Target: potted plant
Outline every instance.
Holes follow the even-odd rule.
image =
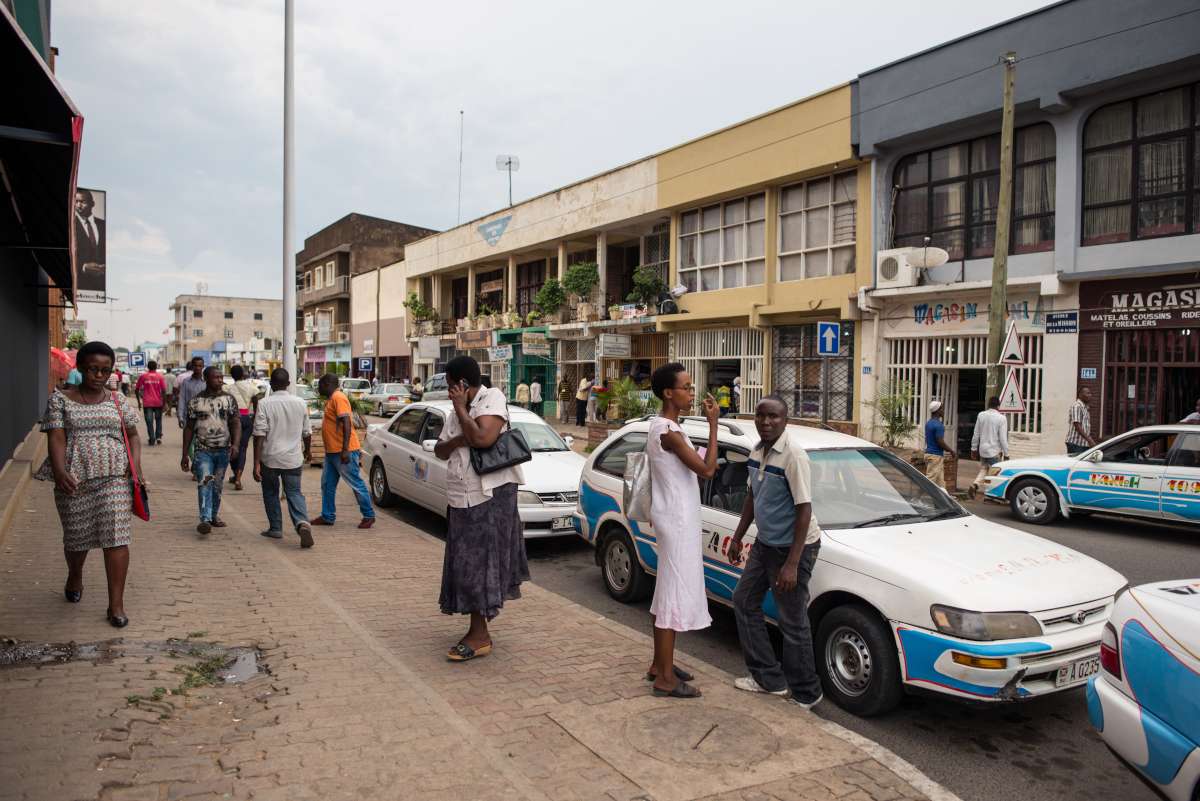
[[[478,308],[477,323],[478,321],[478,330],[489,330],[496,327],[493,320],[494,311],[490,305],[483,303]]]
[[[524,321],[525,326],[530,327],[537,325],[542,320],[542,313],[536,309],[531,311],[525,316]]]
[[[886,448],[895,452],[900,452],[905,448],[905,444],[918,425],[909,418],[909,411],[912,405],[914,390],[910,381],[880,381],[874,399],[868,403],[874,411],[881,435],[881,444]]]
[[[504,315],[504,328],[517,328],[521,326],[522,322],[522,318],[516,311],[514,307],[510,305]]]
[[[632,289],[626,300],[645,308],[656,309],[660,297],[667,289],[666,284],[660,276],[657,268],[652,265],[643,265],[636,268],[633,275]]]
[[[535,306],[545,320],[551,324],[561,322],[561,310],[567,301],[566,291],[561,283],[555,278],[548,278],[538,291],[534,299]]]
[[[620,320],[622,315],[622,307],[617,304],[613,304],[608,307],[609,320],[614,321]]]
[[[593,291],[599,282],[598,265],[593,262],[585,262],[574,265],[567,269],[562,282],[565,289],[577,298],[577,315],[580,320],[591,320],[594,313],[591,301]]]

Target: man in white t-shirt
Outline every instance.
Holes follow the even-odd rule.
[[[262,484],[264,505],[269,523],[268,529],[260,532],[263,537],[282,539],[282,518],[279,491],[281,482],[292,522],[300,538],[302,548],[311,548],[314,544],[304,496],[301,487],[303,468],[310,460],[311,426],[307,403],[299,397],[288,392],[291,377],[282,367],[271,372],[271,394],[259,401],[256,413],[253,418],[254,454],[254,479]]]

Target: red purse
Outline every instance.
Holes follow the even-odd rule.
[[[117,410],[126,449],[131,476],[130,483],[132,499],[132,512],[135,516],[144,521],[150,521],[148,494],[147,490],[137,473],[135,468],[130,445],[120,405],[117,401],[117,395],[113,391],[112,399]]]

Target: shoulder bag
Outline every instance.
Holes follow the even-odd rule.
[[[627,453],[623,481],[623,507],[626,518],[636,521],[649,522],[652,498],[652,484],[650,462],[646,451]]]
[[[132,501],[132,512],[135,516],[144,521],[150,521],[150,515],[147,489],[137,473],[130,446],[122,410],[115,392],[112,392],[112,399],[117,410],[120,426],[124,440],[131,477],[130,482]]]
[[[531,461],[532,454],[522,432],[512,429],[506,407],[505,428],[491,446],[486,448],[470,447],[470,457],[472,466],[476,473],[482,476]]]

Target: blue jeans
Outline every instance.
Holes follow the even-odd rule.
[[[293,527],[308,522],[308,516],[305,498],[301,490],[303,466],[292,469],[277,469],[262,465],[262,491],[265,509],[269,524],[269,530],[282,533],[282,519],[279,486],[281,480]]]
[[[153,445],[162,438],[162,423],[163,407],[144,407],[143,409],[147,432],[147,441],[149,445]]]
[[[327,454],[324,459],[321,483],[322,497],[322,517],[329,522],[334,522],[336,517],[335,506],[336,491],[339,480],[345,480],[355,495],[363,518],[374,518],[375,515],[368,490],[360,474],[360,463],[361,451],[350,451],[348,462],[342,464],[339,453]]]
[[[201,522],[211,522],[218,518],[226,470],[229,464],[229,449],[215,450],[207,450],[197,447],[192,462],[192,468],[198,482],[197,488],[200,518]]]

